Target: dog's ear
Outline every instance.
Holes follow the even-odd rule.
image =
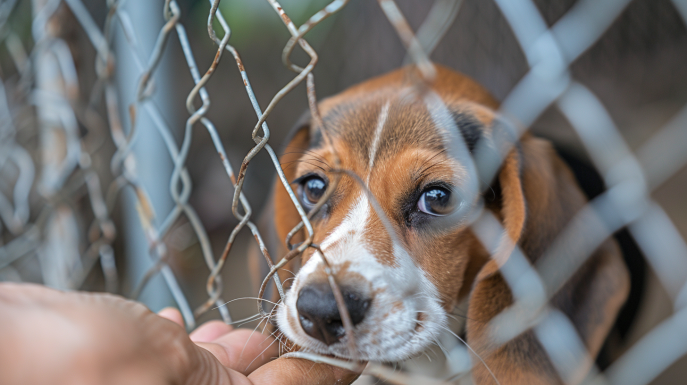
[[[505,232],[504,237],[500,240],[499,249],[495,258],[499,264],[505,263],[512,251],[515,245],[519,242],[525,225],[526,215],[526,204],[523,189],[521,175],[521,158],[517,147],[511,150],[504,160],[500,171],[498,175],[498,187],[500,187],[501,201],[501,214]]]
[[[519,149],[516,147],[511,150],[505,158],[493,183],[487,190],[484,197],[496,200],[493,204],[495,213],[501,220],[504,230],[494,254],[490,260],[481,269],[477,278],[478,281],[498,272],[499,268],[507,261],[516,246],[520,241],[524,230],[527,217],[527,207],[522,182],[521,168],[522,164]]]
[[[475,145],[477,156],[477,166],[482,174],[489,166],[480,168],[480,162],[486,157],[479,158],[479,151],[488,157],[499,158],[500,148],[509,148],[500,165],[496,176],[484,190],[484,197],[487,205],[501,221],[504,229],[504,233],[499,241],[498,248],[488,264],[484,267],[480,273],[481,278],[495,273],[508,259],[517,244],[521,241],[527,220],[527,205],[523,183],[523,177],[522,173],[523,163],[522,150],[517,142],[515,143],[500,125],[496,123],[488,131],[482,132]]]
[[[451,117],[461,135],[464,144],[476,162],[475,166],[480,178],[493,175],[493,167],[500,167],[493,181],[486,181],[482,186],[487,203],[500,218],[506,231],[500,242],[498,251],[494,257],[495,265],[491,270],[496,271],[500,265],[506,262],[514,247],[519,241],[524,229],[526,217],[526,205],[521,176],[522,161],[521,152],[512,129],[493,109],[480,105],[471,105],[468,109],[464,108],[451,110]],[[502,157],[502,153],[506,153],[500,166],[492,161]]]
[[[516,243],[531,263],[535,263],[553,243],[579,210],[585,205],[586,200],[569,169],[557,155],[549,142],[525,134],[505,158],[497,178],[501,193],[499,214],[509,239]],[[525,332],[499,348],[490,339],[489,321],[513,303],[510,287],[498,271],[513,250],[514,243],[509,246],[501,245],[495,257],[484,265],[478,274],[471,291],[468,313],[467,339],[476,352],[486,355],[484,361],[492,370],[502,383],[535,384],[578,383],[578,378],[560,378],[532,331]],[[570,319],[592,358],[596,356],[627,294],[629,286],[628,275],[615,241],[606,240],[551,299],[550,305],[562,312]],[[473,375],[477,383],[489,383],[491,374],[480,364],[475,364]],[[581,367],[577,374],[584,375],[589,368]],[[569,247],[576,247],[573,241]]]
[[[285,140],[286,144],[281,152],[280,163],[287,181],[290,183],[296,178],[296,172],[299,160],[309,148],[311,144],[311,140],[313,136],[311,132],[311,117],[309,111],[302,115]],[[278,236],[283,242],[288,233],[300,222],[300,217],[286,189],[277,176],[275,181],[273,202],[275,210],[274,215],[274,222]],[[304,240],[304,234],[302,230],[291,239],[292,244],[300,242]]]
[[[257,223],[259,230],[274,263],[288,252],[285,242],[285,236],[299,223],[299,215],[279,177],[275,175],[271,193]],[[285,140],[286,145],[282,147],[280,163],[287,181],[290,182],[294,180],[298,161],[309,147],[311,138],[310,127],[310,113],[305,112],[290,131]],[[249,252],[248,264],[254,289],[256,293],[263,279],[268,273],[268,267],[264,260],[260,249],[252,242]],[[301,232],[292,238],[292,244],[303,241],[305,235]],[[292,267],[287,266],[287,270],[293,271]],[[276,298],[274,292],[272,299]]]

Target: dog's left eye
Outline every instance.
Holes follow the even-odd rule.
[[[308,210],[315,206],[320,199],[324,195],[327,185],[325,180],[318,176],[310,176],[300,182],[300,193],[301,201],[305,208]]]
[[[451,191],[442,187],[430,187],[423,192],[417,204],[417,208],[421,211],[428,214],[436,216],[443,216],[449,214],[453,209],[455,205],[452,196]]]

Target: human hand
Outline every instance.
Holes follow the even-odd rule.
[[[279,385],[349,383],[357,376],[345,370],[300,359],[272,359],[278,355],[277,342],[271,337],[244,329],[234,329],[218,321],[212,321],[202,326],[188,336],[182,327],[181,317],[177,310],[166,309],[158,316],[140,304],[113,295],[78,292],[62,292],[37,285],[0,283],[0,384],[171,384],[190,385],[213,384],[229,385],[272,384]]]

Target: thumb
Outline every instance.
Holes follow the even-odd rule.
[[[196,356],[196,361],[192,371],[187,377],[187,380],[182,384],[187,385],[205,385],[209,384],[224,385],[256,385],[244,375],[232,369],[223,366],[211,352],[199,346],[195,346]]]

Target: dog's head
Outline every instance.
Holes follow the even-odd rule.
[[[320,246],[340,287],[352,321],[358,358],[379,361],[398,361],[422,351],[437,337],[456,301],[469,290],[470,282],[489,256],[468,228],[468,216],[479,195],[479,184],[468,156],[480,141],[490,141],[497,102],[474,81],[437,65],[437,79],[423,92],[417,92],[410,67],[363,83],[320,103],[320,110],[331,147],[318,129],[308,121],[297,127],[281,159],[285,173],[305,211],[314,207],[336,178],[340,177],[329,200],[312,219],[315,232],[314,243]],[[302,255],[301,267],[277,312],[278,327],[291,341],[307,350],[348,357],[347,339],[320,253],[311,248]],[[524,207],[516,152],[506,158],[496,179],[497,191],[490,189],[490,207],[502,221],[511,238],[517,240],[524,222]],[[278,184],[275,194],[275,226],[282,240],[299,221],[299,217],[285,189]],[[335,171],[335,157],[340,160],[339,169],[348,173]]]

